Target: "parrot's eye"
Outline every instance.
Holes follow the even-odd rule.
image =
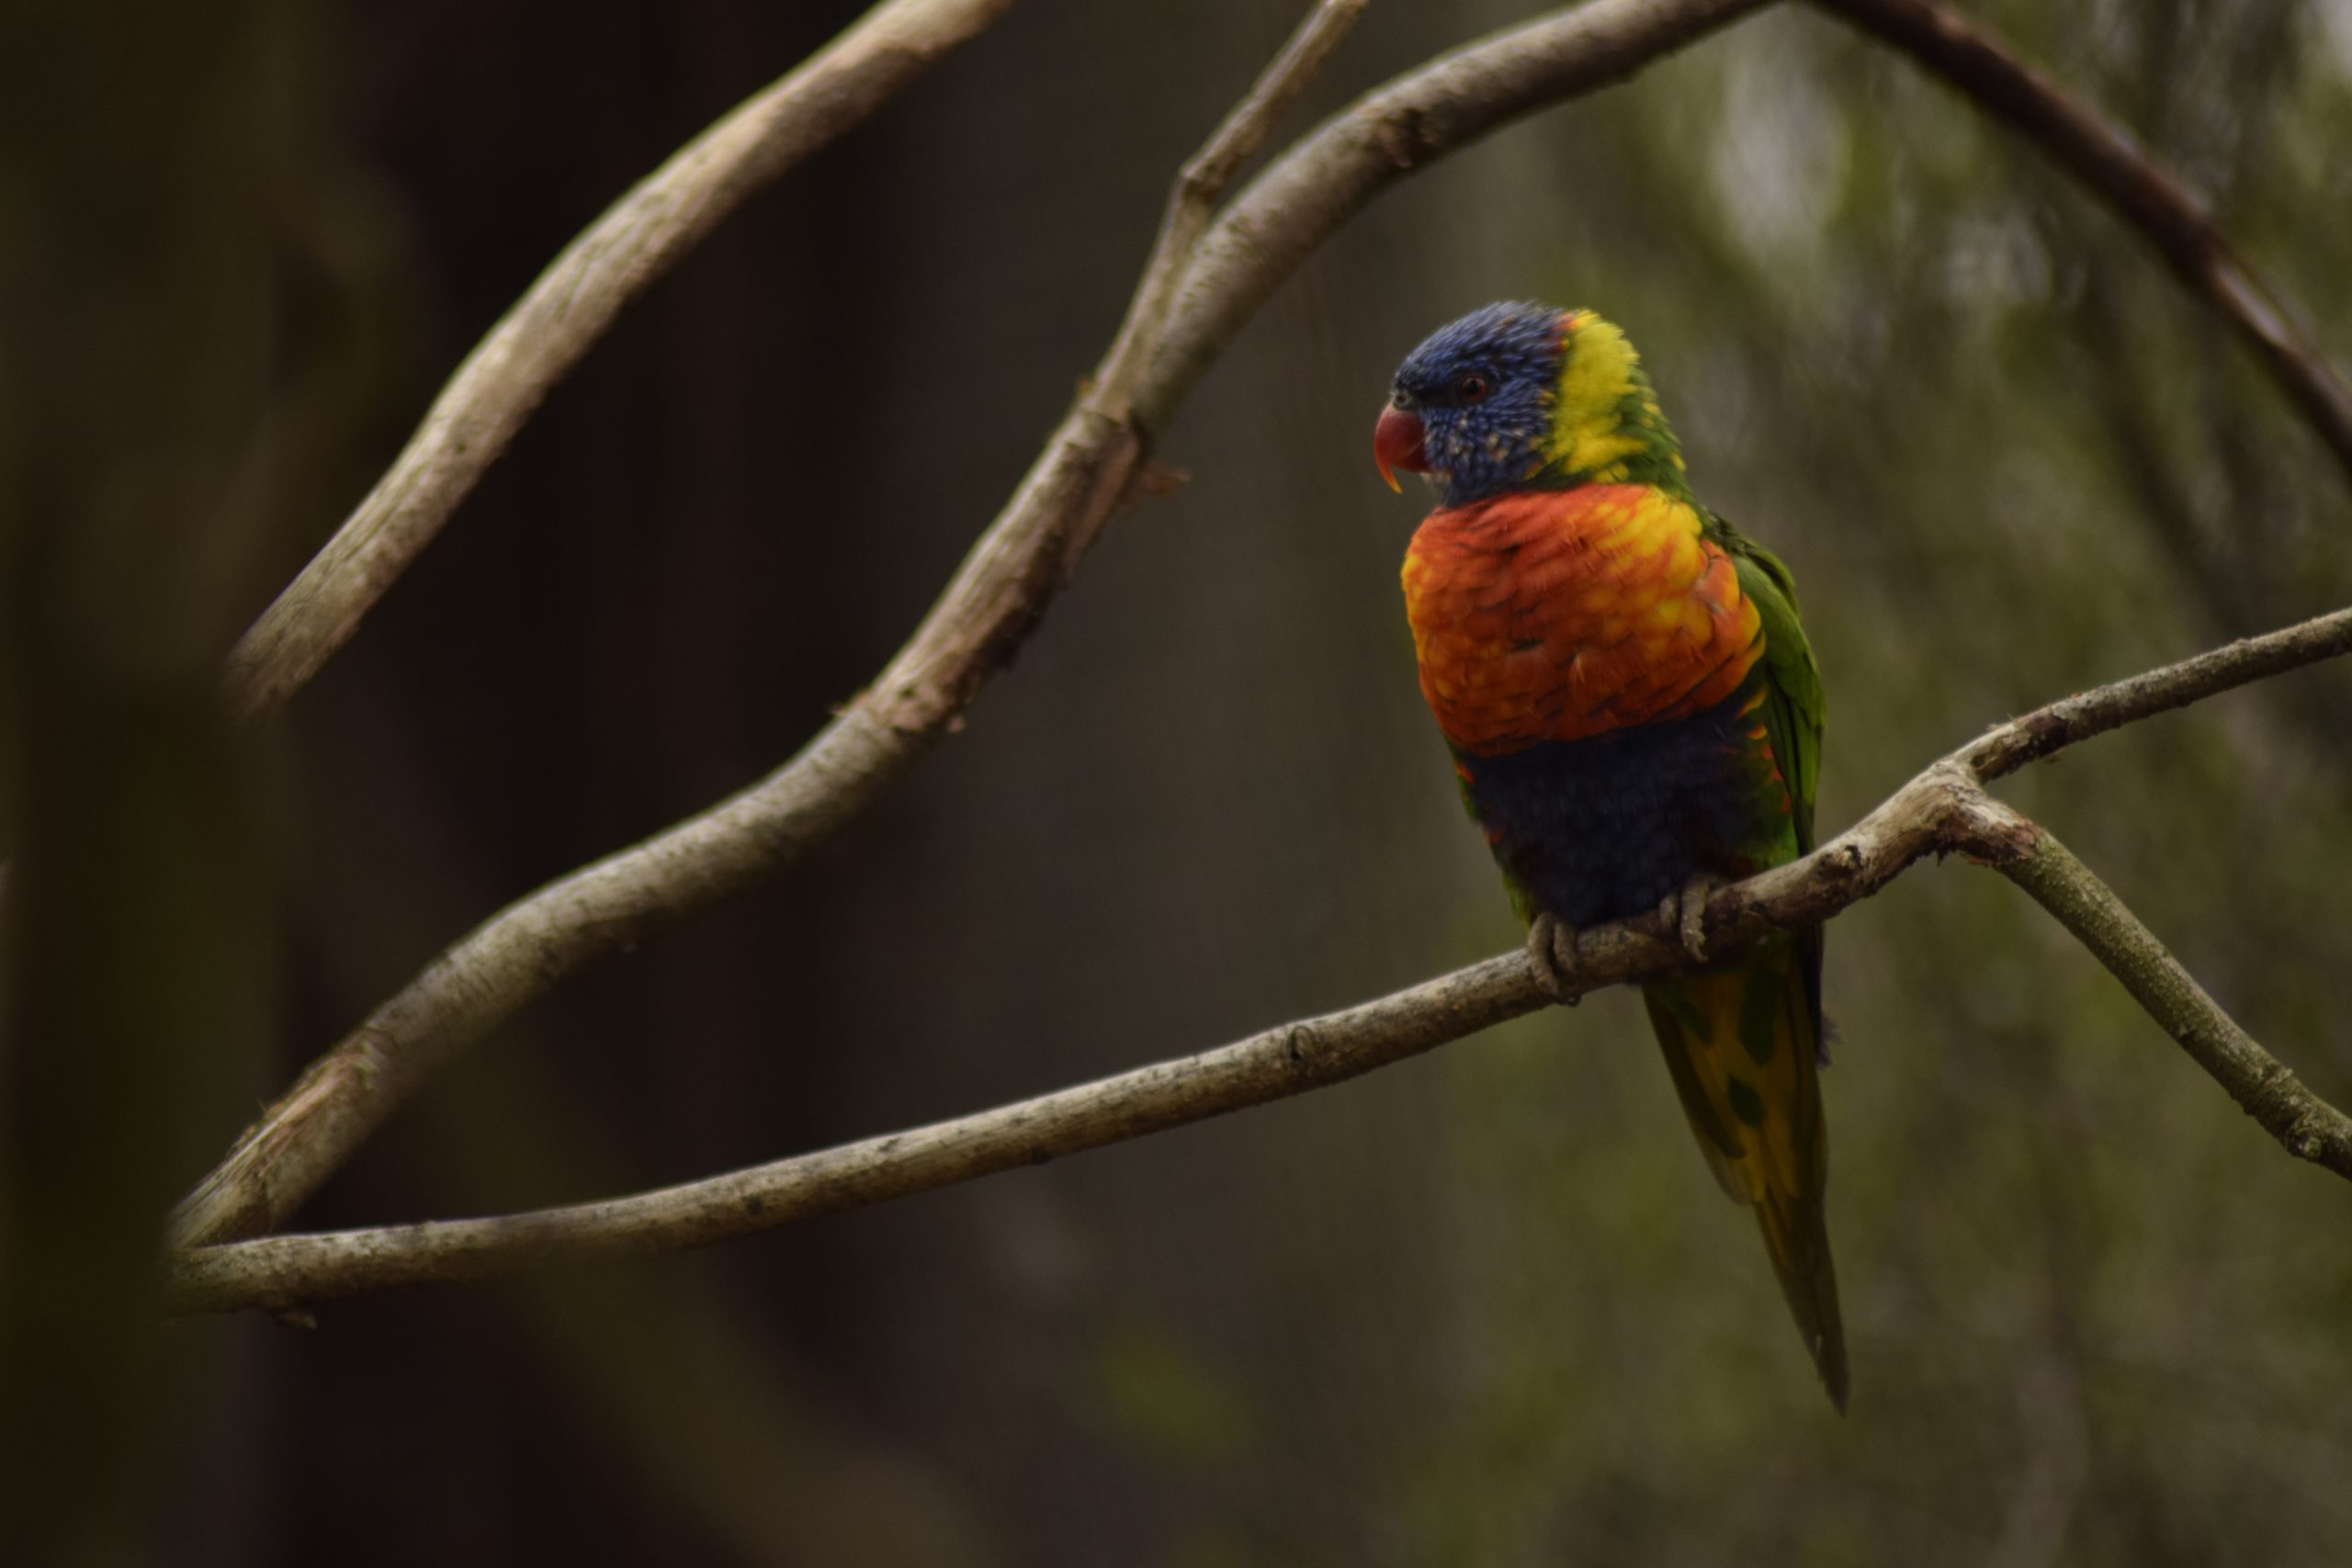
[[[1475,403],[1486,400],[1491,389],[1489,378],[1484,372],[1471,371],[1458,378],[1453,389],[1456,399],[1463,403]]]

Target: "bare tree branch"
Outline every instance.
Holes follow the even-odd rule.
[[[2029,852],[1998,868],[2041,904],[2122,983],[2129,993],[2233,1099],[2290,1153],[2352,1180],[2352,1118],[2311,1092],[2293,1072],[2249,1036],[2196,982],[2172,954],[2104,883],[2046,829],[2036,828]]]
[[[2233,325],[2346,472],[2352,477],[2352,395],[2308,335],[2212,222],[2202,201],[2138,148],[2129,136],[2009,51],[2004,43],[1935,0],[1816,0],[1816,4],[1905,53],[2033,142],[2145,239],[2188,289],[2203,299]]]
[[[2205,697],[2352,652],[2352,609],[2333,612],[2275,632],[2233,641],[2188,660],[2061,700],[1992,730],[1958,754],[1981,778],[1989,781],[2126,723],[2188,705]]]
[[[1356,1008],[1262,1032],[1231,1044],[966,1117],[629,1197],[509,1216],[262,1239],[179,1251],[167,1259],[167,1302],[176,1313],[287,1307],[390,1286],[471,1279],[560,1260],[640,1255],[699,1246],[1091,1149],[1337,1083],[1546,1005],[1524,953],[1514,951]],[[1727,953],[1772,931],[1823,920],[1876,891],[1924,854],[1955,850],[2003,870],[2060,918],[2246,1110],[2294,1153],[2352,1179],[2352,1122],[2314,1096],[2222,1013],[2146,930],[2050,835],[1984,792],[1983,784],[2092,735],[2352,649],[2352,611],[2343,611],[2069,698],[2003,725],[1929,766],[1855,826],[1800,861],[1715,893],[1703,917],[1710,951]],[[1688,963],[1678,935],[1649,916],[1579,933],[1576,978],[1579,992],[1668,971]]]
[[[334,536],[239,641],[228,661],[224,686],[231,709],[249,721],[272,715],[352,635],[365,614],[426,546],[551,387],[579,361],[621,310],[757,189],[873,113],[931,63],[988,26],[1011,0],[885,0],[804,63],[727,115],[623,196],[560,254],[458,368],[394,464]]]
[[[517,1010],[586,964],[673,929],[792,863],[810,844],[852,818],[942,737],[986,680],[1020,647],[1110,514],[1137,486],[1148,437],[1260,302],[1338,222],[1393,180],[1510,118],[1614,80],[1758,6],[1762,0],[1590,0],[1586,4],[1457,51],[1369,96],[1319,128],[1260,176],[1205,234],[1157,343],[1124,328],[1106,361],[924,620],[878,678],[782,767],[737,795],[643,842],[573,872],[497,912],[444,953],[304,1073],[179,1207],[171,1235],[182,1247],[249,1235],[278,1225],[420,1082]],[[1309,69],[1319,56],[1314,20],[1245,103],[1191,168],[1171,209],[1206,202],[1248,152],[1233,127],[1259,135],[1286,96],[1282,72]],[[1150,269],[1128,316],[1160,309]]]

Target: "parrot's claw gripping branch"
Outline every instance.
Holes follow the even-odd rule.
[[[1578,931],[1548,911],[1538,911],[1531,918],[1524,948],[1538,985],[1559,1005],[1574,1008],[1586,993],[1609,981],[1588,982],[1577,952]],[[1713,960],[1705,937],[1707,905],[1712,895],[1725,886],[1722,879],[1702,874],[1692,876],[1679,892],[1668,895],[1659,905],[1656,917],[1664,932],[1677,941],[1691,964],[1704,967]]]
[[[1660,906],[1659,919],[1677,933],[1683,948],[1694,964],[1703,966],[1711,961],[1705,939],[1705,916],[1708,898],[1724,885],[1721,879],[1702,873],[1693,875],[1678,893],[1669,896]]]
[[[1526,942],[1526,952],[1539,985],[1560,1005],[1574,1007],[1581,998],[1584,988],[1577,984],[1577,931],[1548,911],[1539,911],[1531,919]]]

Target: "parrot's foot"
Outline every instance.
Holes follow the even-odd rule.
[[[1705,905],[1712,893],[1724,886],[1723,879],[1703,872],[1691,875],[1678,893],[1668,895],[1658,907],[1660,920],[1678,934],[1684,949],[1695,963],[1703,965],[1708,962],[1703,931]]]
[[[1581,998],[1573,984],[1578,966],[1575,947],[1577,933],[1574,929],[1549,913],[1538,913],[1530,923],[1527,940],[1528,954],[1540,984],[1559,1004],[1574,1007]]]

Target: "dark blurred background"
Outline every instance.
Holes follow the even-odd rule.
[[[1967,867],[1921,868],[1833,928],[1833,1215],[1857,1371],[1852,1417],[1835,1418],[1808,1371],[1745,1216],[1714,1196],[1630,996],[1528,1020],[1361,1082],[1214,1124],[680,1258],[336,1303],[308,1334],[254,1317],[154,1326],[148,1251],[160,1213],[302,1063],[495,907],[764,773],[879,668],[1009,490],[1114,330],[1173,170],[1297,19],[1292,0],[1031,0],[729,223],[594,350],[347,648],[257,742],[211,715],[220,653],[368,489],[459,357],[574,231],[679,143],[848,22],[854,4],[26,0],[0,52],[0,472],[6,473],[0,784],[13,829],[0,1144],[6,1508],[30,1562],[222,1563],[1366,1564],[2331,1564],[2352,1538],[2352,1191],[2283,1155],[2014,889]],[[1792,6],[1419,175],[1340,232],[1248,329],[1161,442],[1191,486],[1114,524],[1030,648],[909,783],[773,887],[537,1005],[405,1110],[300,1217],[308,1228],[495,1211],[665,1183],[1061,1086],[1407,983],[1517,940],[1415,688],[1394,572],[1420,503],[1378,487],[1367,439],[1392,365],[1431,325],[1497,296],[1599,307],[1643,346],[1702,495],[1792,563],[1832,696],[1821,814],[1836,829],[1981,726],[2067,692],[2347,601],[2346,482],[2222,329],[2113,220],[1903,60]],[[2133,728],[2005,786],[2103,873],[2239,1019],[2333,1100],[2352,1101],[2352,681],[2323,670]],[[2160,152],[2352,364],[2352,6],[2344,0],[2000,0],[1970,7]],[[1528,7],[1377,4],[1313,96],[1313,113]]]

